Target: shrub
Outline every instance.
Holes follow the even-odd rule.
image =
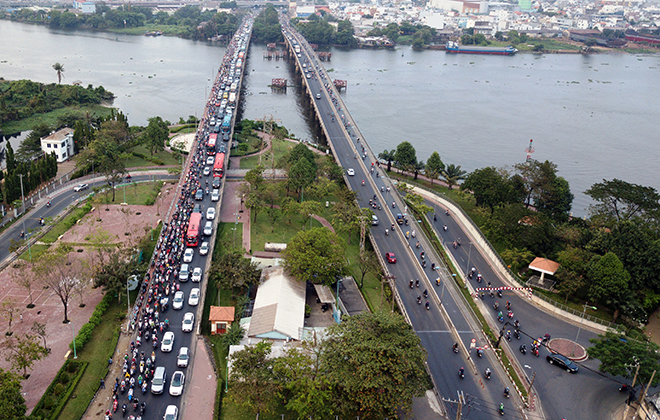
[[[80,329],[76,338],[76,351],[80,351],[84,346],[92,337],[93,331],[96,326],[100,325],[102,317],[110,306],[110,302],[112,298],[111,294],[105,294],[102,300],[97,305],[93,313],[90,318],[89,322],[85,323]],[[73,351],[73,342],[71,342],[69,347]]]
[[[59,383],[65,385],[69,382],[70,378],[70,376],[66,373],[64,372],[63,371],[58,379]]]
[[[58,396],[64,392],[65,388],[65,387],[62,383],[58,383],[53,387],[52,392],[52,393],[54,396]]]

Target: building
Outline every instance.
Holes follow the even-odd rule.
[[[247,337],[278,340],[301,339],[304,325],[306,290],[306,284],[289,277],[284,272],[283,267],[275,266],[263,270],[261,282],[258,288],[248,331]]]
[[[55,153],[58,163],[66,161],[74,155],[73,129],[67,127],[52,133],[50,135],[41,139],[41,148],[44,153],[47,154]]]
[[[96,12],[96,8],[94,3],[90,1],[82,1],[74,0],[73,5],[74,9],[79,10],[84,14],[92,14]]]
[[[209,320],[211,328],[211,335],[220,334],[224,334],[229,328],[234,320],[235,314],[235,307],[226,307],[210,306]]]

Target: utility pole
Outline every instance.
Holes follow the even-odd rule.
[[[636,370],[631,387],[631,392],[635,391],[634,390],[634,387],[638,374],[640,368],[640,364],[635,357],[636,366]],[[630,407],[629,403],[629,399],[626,404],[626,407],[623,413],[623,420],[625,420],[627,417],[628,412]]]
[[[643,397],[646,396],[646,395],[651,384],[655,374],[656,374],[656,370],[654,370],[650,379],[643,393],[640,394],[639,403],[641,404]]]
[[[532,388],[535,378],[536,373],[534,370],[533,375],[529,386],[528,393],[528,405],[532,404],[531,403],[531,399],[532,395],[531,392]]]

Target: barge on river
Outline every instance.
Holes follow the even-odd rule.
[[[478,54],[497,55],[513,55],[519,51],[512,46],[502,47],[487,47],[479,46],[463,45],[459,45],[457,42],[449,41],[446,46],[446,51],[449,53]]]

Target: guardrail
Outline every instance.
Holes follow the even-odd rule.
[[[405,182],[412,184],[417,188],[423,189],[432,194],[450,203],[454,206],[454,211],[460,212],[464,220],[471,224],[473,231],[478,233],[480,237],[480,241],[489,248],[491,255],[496,257],[500,264],[500,269],[504,270],[509,276],[519,284],[523,286],[528,286],[518,275],[511,270],[492,244],[483,234],[480,229],[459,204],[446,195],[433,190],[425,186],[419,184],[414,182]],[[569,306],[551,299],[535,290],[532,291],[534,296],[570,314],[609,328],[616,330],[622,327],[621,325],[584,313]]]

